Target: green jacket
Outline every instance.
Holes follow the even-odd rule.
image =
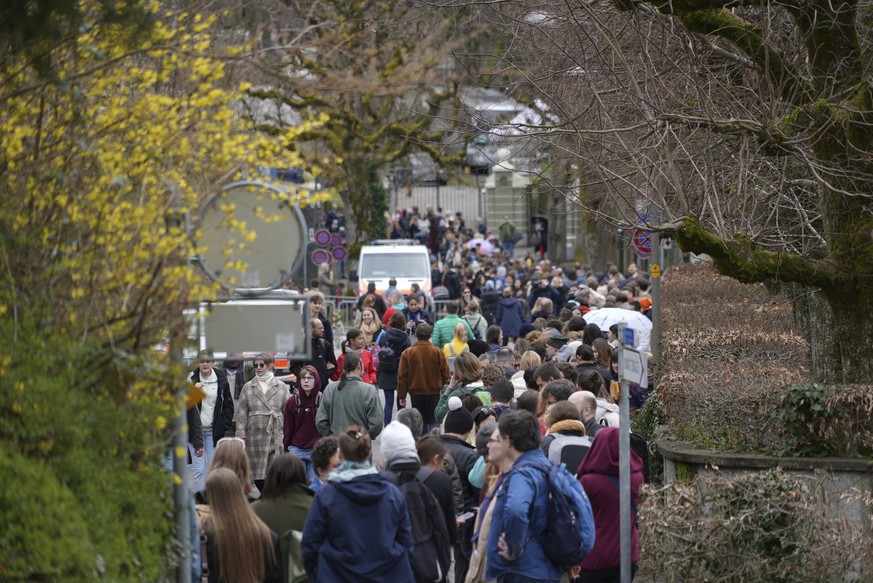
[[[442,423],[448,412],[448,401],[450,397],[457,396],[460,398],[468,391],[472,393],[481,400],[484,406],[488,406],[492,404],[491,396],[489,392],[482,387],[460,387],[453,389],[446,389],[442,392],[438,403],[435,409],[435,417],[438,423]]]
[[[460,317],[456,314],[451,314],[435,322],[431,340],[433,344],[442,349],[445,344],[452,341],[454,337],[454,328],[457,323],[464,323],[467,329],[468,340],[474,339],[473,331],[468,322]]]
[[[332,435],[339,436],[345,428],[355,424],[366,428],[372,441],[381,433],[384,423],[384,409],[379,399],[378,391],[374,386],[364,382],[358,376],[348,376],[347,382],[342,391],[338,389],[340,381],[332,381],[326,388],[316,415],[316,426],[320,433],[325,436]]]
[[[257,516],[274,532],[278,535],[281,541],[282,549],[283,572],[287,573],[288,548],[287,541],[282,536],[289,530],[303,531],[307,516],[315,493],[303,484],[293,484],[291,488],[276,498],[270,499],[261,498],[253,503],[251,507]]]

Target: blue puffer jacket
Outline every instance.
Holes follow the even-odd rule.
[[[414,577],[409,559],[413,548],[411,528],[405,498],[398,488],[377,473],[355,477],[347,481],[332,481],[322,487],[315,496],[306,521],[301,545],[305,567],[311,583],[326,582],[414,583]]]
[[[548,516],[548,470],[550,463],[538,447],[521,455],[515,462],[512,469],[495,497],[492,523],[487,544],[486,578],[491,579],[510,573],[549,582],[559,582],[562,577],[562,570],[547,558],[540,542],[546,532]],[[517,558],[510,562],[499,556],[498,539],[503,532],[511,555]],[[546,468],[545,472],[535,466]]]

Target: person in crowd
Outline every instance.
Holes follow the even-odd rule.
[[[519,363],[519,370],[510,378],[516,393],[516,399],[528,388],[524,379],[525,371],[539,367],[542,363],[541,357],[534,351],[529,350],[522,353]]]
[[[455,518],[456,512],[453,496],[452,478],[442,471],[442,459],[438,460],[439,465],[436,470],[423,464],[419,456],[415,439],[409,427],[396,420],[386,426],[381,437],[381,453],[387,471],[393,474],[398,484],[403,484],[413,480],[418,476],[421,481],[434,495],[442,511],[450,542],[455,545],[458,541],[458,532]],[[422,467],[426,468],[425,472],[418,474]]]
[[[380,321],[387,308],[387,306],[382,296],[376,293],[376,286],[375,282],[369,282],[365,293],[359,297],[356,308],[360,312],[367,297],[374,297],[372,306],[376,311]]]
[[[199,412],[196,407],[187,408],[186,416],[188,427],[188,445],[187,457],[188,461],[187,467],[191,469],[191,477],[193,478],[193,470],[194,460],[204,457],[204,437],[202,429],[202,424]],[[189,486],[197,491],[195,482],[189,480]],[[173,465],[171,452],[170,459],[170,468]]]
[[[524,321],[524,310],[520,301],[512,295],[512,290],[509,288],[505,288],[502,293],[502,297],[496,311],[495,322],[502,330],[504,335],[508,340],[510,344],[514,344],[520,335],[522,325]]]
[[[418,324],[423,322],[433,326],[434,322],[433,318],[429,312],[424,308],[420,297],[411,293],[407,299],[407,303],[406,307],[402,312],[406,319],[406,329],[408,334],[413,335]]]
[[[488,279],[485,283],[484,288],[481,293],[479,300],[482,313],[488,322],[492,324],[498,321],[497,314],[502,297],[502,292],[496,288],[496,284],[492,279]]]
[[[350,328],[347,333],[347,337],[342,346],[342,354],[338,357],[337,367],[332,376],[331,380],[335,381],[339,380],[343,370],[344,359],[352,353],[358,357],[362,364],[362,372],[361,377],[364,382],[372,385],[376,384],[377,374],[371,353],[366,348],[364,335],[360,329],[354,328]]]
[[[436,346],[441,348],[453,338],[455,325],[459,323],[463,323],[467,329],[467,336],[468,340],[474,337],[469,324],[459,316],[460,305],[458,301],[449,301],[446,305],[447,316],[437,321],[433,328],[432,343]]]
[[[326,296],[333,295],[335,291],[337,282],[335,278],[329,261],[321,264],[318,267],[317,279],[319,291]]]
[[[454,338],[443,346],[443,350],[444,354],[448,360],[450,372],[453,372],[453,362],[455,357],[464,352],[469,351],[467,332],[468,327],[461,322],[455,324],[454,333]]]
[[[568,471],[573,472],[578,468],[590,446],[591,440],[586,433],[585,426],[581,420],[579,410],[574,404],[568,400],[558,402],[550,406],[546,412],[547,424],[549,428],[546,436],[542,439],[541,448],[545,456],[553,463],[565,463]],[[551,451],[550,449],[556,441],[562,443],[560,455],[550,455]]]
[[[380,353],[385,355],[384,362],[380,360],[377,370],[377,387],[384,392],[384,420],[385,424],[391,423],[398,381],[399,363],[405,350],[410,347],[411,343],[406,331],[406,319],[403,313],[395,312],[390,318],[388,327],[383,334],[374,350],[389,349],[393,356],[389,358],[387,353]]]
[[[510,219],[508,215],[504,215],[503,222],[498,229],[498,234],[499,232],[501,250],[508,254],[509,258],[514,257],[514,249],[516,241],[516,228],[514,224],[510,222]]]
[[[582,339],[583,343],[592,346],[595,340],[599,338],[603,338],[603,334],[599,326],[592,323],[588,323],[583,330],[583,334]]]
[[[384,421],[383,409],[375,386],[362,380],[363,364],[359,354],[350,352],[345,355],[342,373],[338,381],[331,382],[325,390],[316,417],[316,424],[321,435],[339,435],[345,427],[352,425],[366,426],[370,439],[375,439],[382,430]]]
[[[617,583],[621,581],[620,548],[619,449],[619,428],[607,427],[601,430],[581,464],[576,475],[589,498],[593,512],[596,531],[594,547],[585,559],[578,580],[583,583]],[[631,547],[632,579],[635,574],[640,557],[639,534],[636,518],[636,510],[640,503],[640,490],[644,482],[643,473],[643,460],[631,449],[630,469],[631,511]]]
[[[605,372],[610,370],[613,351],[607,340],[603,338],[597,338],[592,345],[593,355],[594,362]]]
[[[236,410],[240,393],[245,383],[251,380],[254,376],[254,372],[253,367],[244,363],[242,353],[236,352],[232,352],[227,355],[222,364],[221,368],[225,371],[230,393],[232,395],[234,411]],[[226,431],[234,427],[232,426],[226,427]]]
[[[453,396],[449,401],[449,411],[445,418],[444,431],[439,437],[445,444],[449,453],[456,464],[461,481],[464,505],[461,510],[465,512],[473,510],[478,504],[480,490],[469,482],[469,474],[476,464],[479,455],[473,445],[469,441],[469,435],[474,427],[474,419],[470,412],[462,406],[461,399]],[[460,546],[456,544],[455,551],[455,581],[463,581],[466,575],[467,565],[467,560]],[[472,523],[465,524],[461,531],[461,536],[466,539],[472,536]]]
[[[498,421],[502,413],[512,408],[512,404],[515,399],[513,386],[511,382],[503,379],[494,383],[490,390],[492,403],[489,409],[491,413],[495,418],[495,421]]]
[[[437,424],[434,413],[440,398],[440,392],[444,384],[449,382],[450,376],[447,360],[441,349],[431,344],[432,328],[427,324],[419,324],[415,331],[417,342],[403,352],[399,362],[397,389],[398,408],[406,408],[406,395],[411,394],[412,406],[420,412],[424,421],[426,433]]]
[[[604,369],[596,362],[594,352],[592,346],[583,343],[576,349],[576,368],[578,376],[581,376],[588,371],[595,371],[601,376],[604,386],[608,387],[612,379],[610,373],[608,372],[609,368]],[[605,342],[602,338],[594,341],[596,342],[599,340]]]
[[[303,364],[309,364],[314,366],[317,371],[320,382],[319,390],[323,391],[326,387],[329,381],[331,376],[338,368],[337,360],[334,351],[333,346],[324,339],[324,324],[318,319],[312,319],[310,322],[311,334],[312,358],[308,363],[299,363],[292,367],[291,371],[299,377]]]
[[[539,424],[535,416],[526,411],[508,411],[502,415],[498,425],[499,436],[505,448],[507,463],[511,462],[504,488],[499,491],[494,502],[493,517],[487,543],[486,577],[512,583],[526,583],[536,581],[560,582],[563,574],[561,568],[546,557],[543,542],[548,527],[549,485],[548,471],[552,467],[540,448]],[[583,493],[572,491],[578,508],[585,510],[580,518],[591,522],[589,505]],[[594,542],[594,523],[585,525],[586,543],[591,546]]]
[[[339,451],[338,438],[334,436],[321,437],[315,444],[310,455],[316,477],[315,481],[310,481],[309,486],[313,491],[317,491],[327,483],[329,474],[336,470],[342,462],[341,452]]]
[[[285,450],[294,453],[303,463],[308,478],[307,482],[311,482],[317,478],[310,459],[311,449],[321,436],[316,426],[316,416],[321,397],[319,373],[313,365],[307,365],[302,367],[298,375],[298,386],[287,400],[283,409],[284,426],[283,431],[283,445]]]
[[[496,325],[490,325],[486,332],[486,341],[489,345],[489,352],[492,354],[496,354],[501,347],[503,342],[503,332],[500,326]]]
[[[538,317],[551,318],[555,313],[555,306],[559,307],[560,293],[550,285],[548,278],[535,275],[531,277],[531,291],[527,301],[531,309],[531,320]]]
[[[473,338],[479,340],[485,340],[488,322],[484,316],[480,312],[480,306],[479,302],[476,298],[472,298],[467,304],[465,309],[466,311],[463,318],[469,325],[473,332]]]
[[[284,405],[289,395],[287,385],[273,376],[273,357],[265,353],[259,353],[253,361],[256,377],[245,385],[241,393],[236,420],[236,436],[246,440],[246,450],[250,459],[252,477],[259,490],[263,487],[267,467],[274,456],[281,454],[284,450],[283,439],[283,430],[284,424],[283,413]]]
[[[332,326],[327,316],[325,299],[324,294],[317,290],[313,290],[307,294],[310,304],[310,308],[311,312],[310,317],[312,321],[318,319],[322,323],[324,328],[323,333],[323,338],[333,347],[334,339]]]
[[[527,411],[535,415],[538,413],[538,407],[540,400],[540,396],[538,391],[529,389],[516,398],[516,402],[517,410],[522,411]]]
[[[339,433],[339,444],[344,462],[329,476],[329,481],[317,492],[305,524],[302,542],[303,561],[310,581],[381,583],[390,581],[410,582],[414,580],[409,557],[413,549],[411,526],[405,499],[402,492],[370,465],[371,443],[367,429],[354,424]]]
[[[374,345],[383,329],[381,322],[376,313],[375,309],[368,307],[363,309],[360,327],[363,337],[364,347],[368,348]]]
[[[208,350],[203,350],[198,353],[197,361],[198,366],[190,375],[189,380],[197,388],[205,394],[204,398],[196,404],[196,409],[201,419],[200,428],[204,439],[202,456],[195,456],[193,467],[195,481],[198,485],[198,490],[202,489],[205,475],[209,468],[214,452],[215,443],[225,435],[225,428],[232,428],[234,405],[227,382],[227,375],[223,370],[216,368],[212,351]]]
[[[229,469],[237,475],[240,486],[249,502],[254,502],[260,498],[260,493],[255,487],[251,478],[249,457],[246,453],[245,444],[241,438],[233,437],[223,437],[216,446],[215,456],[210,471],[219,468]],[[195,494],[195,499],[198,504],[209,504],[205,489]]]
[[[406,309],[406,305],[404,301],[403,296],[400,292],[394,292],[390,297],[391,302],[388,308],[381,318],[381,323],[386,327],[390,318],[396,312],[402,312]]]
[[[568,400],[576,406],[579,412],[580,417],[585,427],[586,435],[593,439],[602,427],[596,420],[597,405],[597,401],[594,393],[584,388],[586,381],[581,381],[577,380],[577,391],[572,394]],[[592,375],[596,373],[586,373]]]
[[[281,553],[283,572],[288,573],[289,569],[288,561],[289,553],[288,539],[284,535],[289,531],[303,531],[314,494],[308,487],[308,481],[302,461],[292,453],[285,453],[274,458],[267,470],[264,488],[261,498],[252,504],[252,508],[257,516],[274,532],[280,536]]]
[[[467,395],[474,395],[481,400],[481,404],[490,405],[491,401],[490,395],[482,389],[482,377],[483,367],[481,361],[468,351],[456,357],[455,364],[455,370],[449,382],[448,389],[438,397],[434,412],[436,420],[441,423],[449,410],[448,401],[453,395],[461,398]]]
[[[485,572],[487,553],[487,543],[492,525],[494,509],[494,500],[497,493],[503,485],[505,477],[512,466],[512,461],[507,457],[505,445],[500,435],[497,422],[482,428],[487,437],[482,459],[487,463],[483,475],[482,496],[473,531],[474,533],[472,541],[473,548],[467,572],[466,583],[482,583],[486,581]]]
[[[209,512],[202,524],[205,535],[206,563],[208,567],[207,579],[209,583],[280,583],[284,581],[279,536],[268,527],[255,513],[245,497],[234,472],[225,468],[213,468],[206,480],[206,490],[209,501]]]

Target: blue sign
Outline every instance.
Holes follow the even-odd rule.
[[[635,336],[635,331],[632,327],[624,326],[622,329],[622,334],[621,341],[623,345],[632,347],[636,345]]]

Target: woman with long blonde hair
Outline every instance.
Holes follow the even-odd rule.
[[[256,515],[246,500],[237,475],[228,468],[213,468],[206,480],[206,488],[210,503],[210,515],[204,520],[205,542],[209,583],[279,583],[284,579],[278,535],[270,530]]]
[[[234,472],[237,477],[245,495],[250,502],[259,499],[259,492],[254,486],[250,473],[250,464],[244,442],[239,438],[224,438],[219,441],[210,471],[221,468],[228,469]]]

